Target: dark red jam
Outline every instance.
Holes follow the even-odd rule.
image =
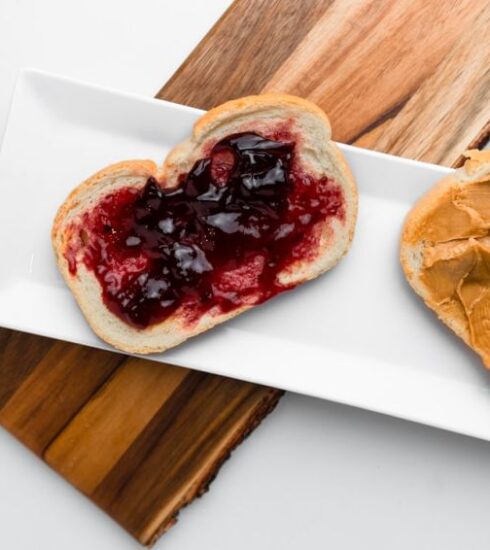
[[[227,137],[213,146],[208,157],[198,161],[187,175],[182,175],[178,188],[164,189],[151,177],[143,189],[124,188],[104,197],[94,209],[84,214],[75,227],[74,239],[67,253],[71,273],[76,274],[76,256],[82,246],[84,265],[94,272],[101,285],[104,302],[112,312],[131,325],[143,328],[165,319],[181,306],[185,308],[185,318],[191,323],[197,321],[204,312],[227,312],[246,304],[259,304],[289,287],[277,281],[277,274],[296,261],[314,257],[318,250],[319,223],[330,217],[344,218],[343,198],[340,188],[329,178],[315,179],[296,167],[293,141],[267,139],[254,133],[242,133]]]

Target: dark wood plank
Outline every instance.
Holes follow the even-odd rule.
[[[124,360],[123,356],[116,354],[56,341],[42,355],[38,355],[35,366],[0,410],[0,423],[36,453],[42,455],[46,447],[52,442],[86,402],[92,398]],[[23,335],[15,336],[18,344],[30,339]],[[42,352],[38,347],[38,353]]]
[[[85,493],[89,494],[98,486],[115,465],[153,421],[160,410],[180,396],[183,405],[192,396],[181,394],[180,387],[190,378],[191,371],[137,359],[128,359],[123,365],[86,405],[47,450],[45,454],[46,461]],[[176,421],[175,415],[169,416],[161,421],[171,423]],[[199,373],[200,378],[207,374]],[[137,463],[133,461],[133,466],[137,467]]]
[[[180,509],[206,490],[207,486],[231,451],[277,402],[276,390],[266,390],[266,398],[258,402],[254,386],[244,388],[243,383],[235,380],[214,378],[193,372],[182,382],[172,399],[166,402],[145,430],[104,480],[97,488],[93,496],[95,500],[144,544],[149,544],[172,524],[172,520]],[[223,455],[214,443],[216,439],[225,443],[228,452]],[[182,492],[183,479],[188,491]],[[161,470],[161,475],[148,474]]]
[[[5,329],[0,329],[0,409],[1,409],[25,378],[37,364],[39,360],[50,348],[53,344],[52,340]]]

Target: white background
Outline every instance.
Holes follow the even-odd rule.
[[[234,454],[211,487],[211,491],[181,514],[179,523],[159,542],[157,549],[291,549],[295,548],[372,549],[488,549],[490,542],[490,444],[343,406],[291,394],[283,399],[278,408]],[[230,0],[133,1],[95,0],[75,3],[58,0],[30,1],[0,0],[0,136],[4,129],[16,71],[23,66],[30,66],[153,97],[228,5]],[[139,546],[113,522],[6,433],[0,430],[0,546],[1,550],[130,549]]]

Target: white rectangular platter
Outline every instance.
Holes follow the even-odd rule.
[[[449,169],[341,145],[359,186],[360,204],[358,223],[352,249],[346,258],[329,273],[165,354],[155,355],[152,359],[308,394],[490,440],[490,378],[474,355],[427,310],[406,284],[398,260],[398,239],[404,216],[416,199]],[[100,168],[123,159],[150,158],[160,162],[172,146],[187,137],[200,111],[187,107],[101,88],[26,69],[19,76],[0,156],[0,326],[102,348],[107,348],[90,330],[55,267],[50,244],[50,228],[55,211],[73,187]]]

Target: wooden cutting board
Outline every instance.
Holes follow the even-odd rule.
[[[237,0],[159,93],[158,97],[206,109],[228,99],[265,90],[291,92],[314,100],[330,114],[336,140],[447,165],[456,165],[464,148],[481,145],[490,134],[490,0],[431,1],[357,0]],[[224,378],[14,332],[0,330],[0,423],[116,520],[143,544],[150,544],[174,522],[178,509],[202,493],[228,454],[276,404],[280,391]]]

